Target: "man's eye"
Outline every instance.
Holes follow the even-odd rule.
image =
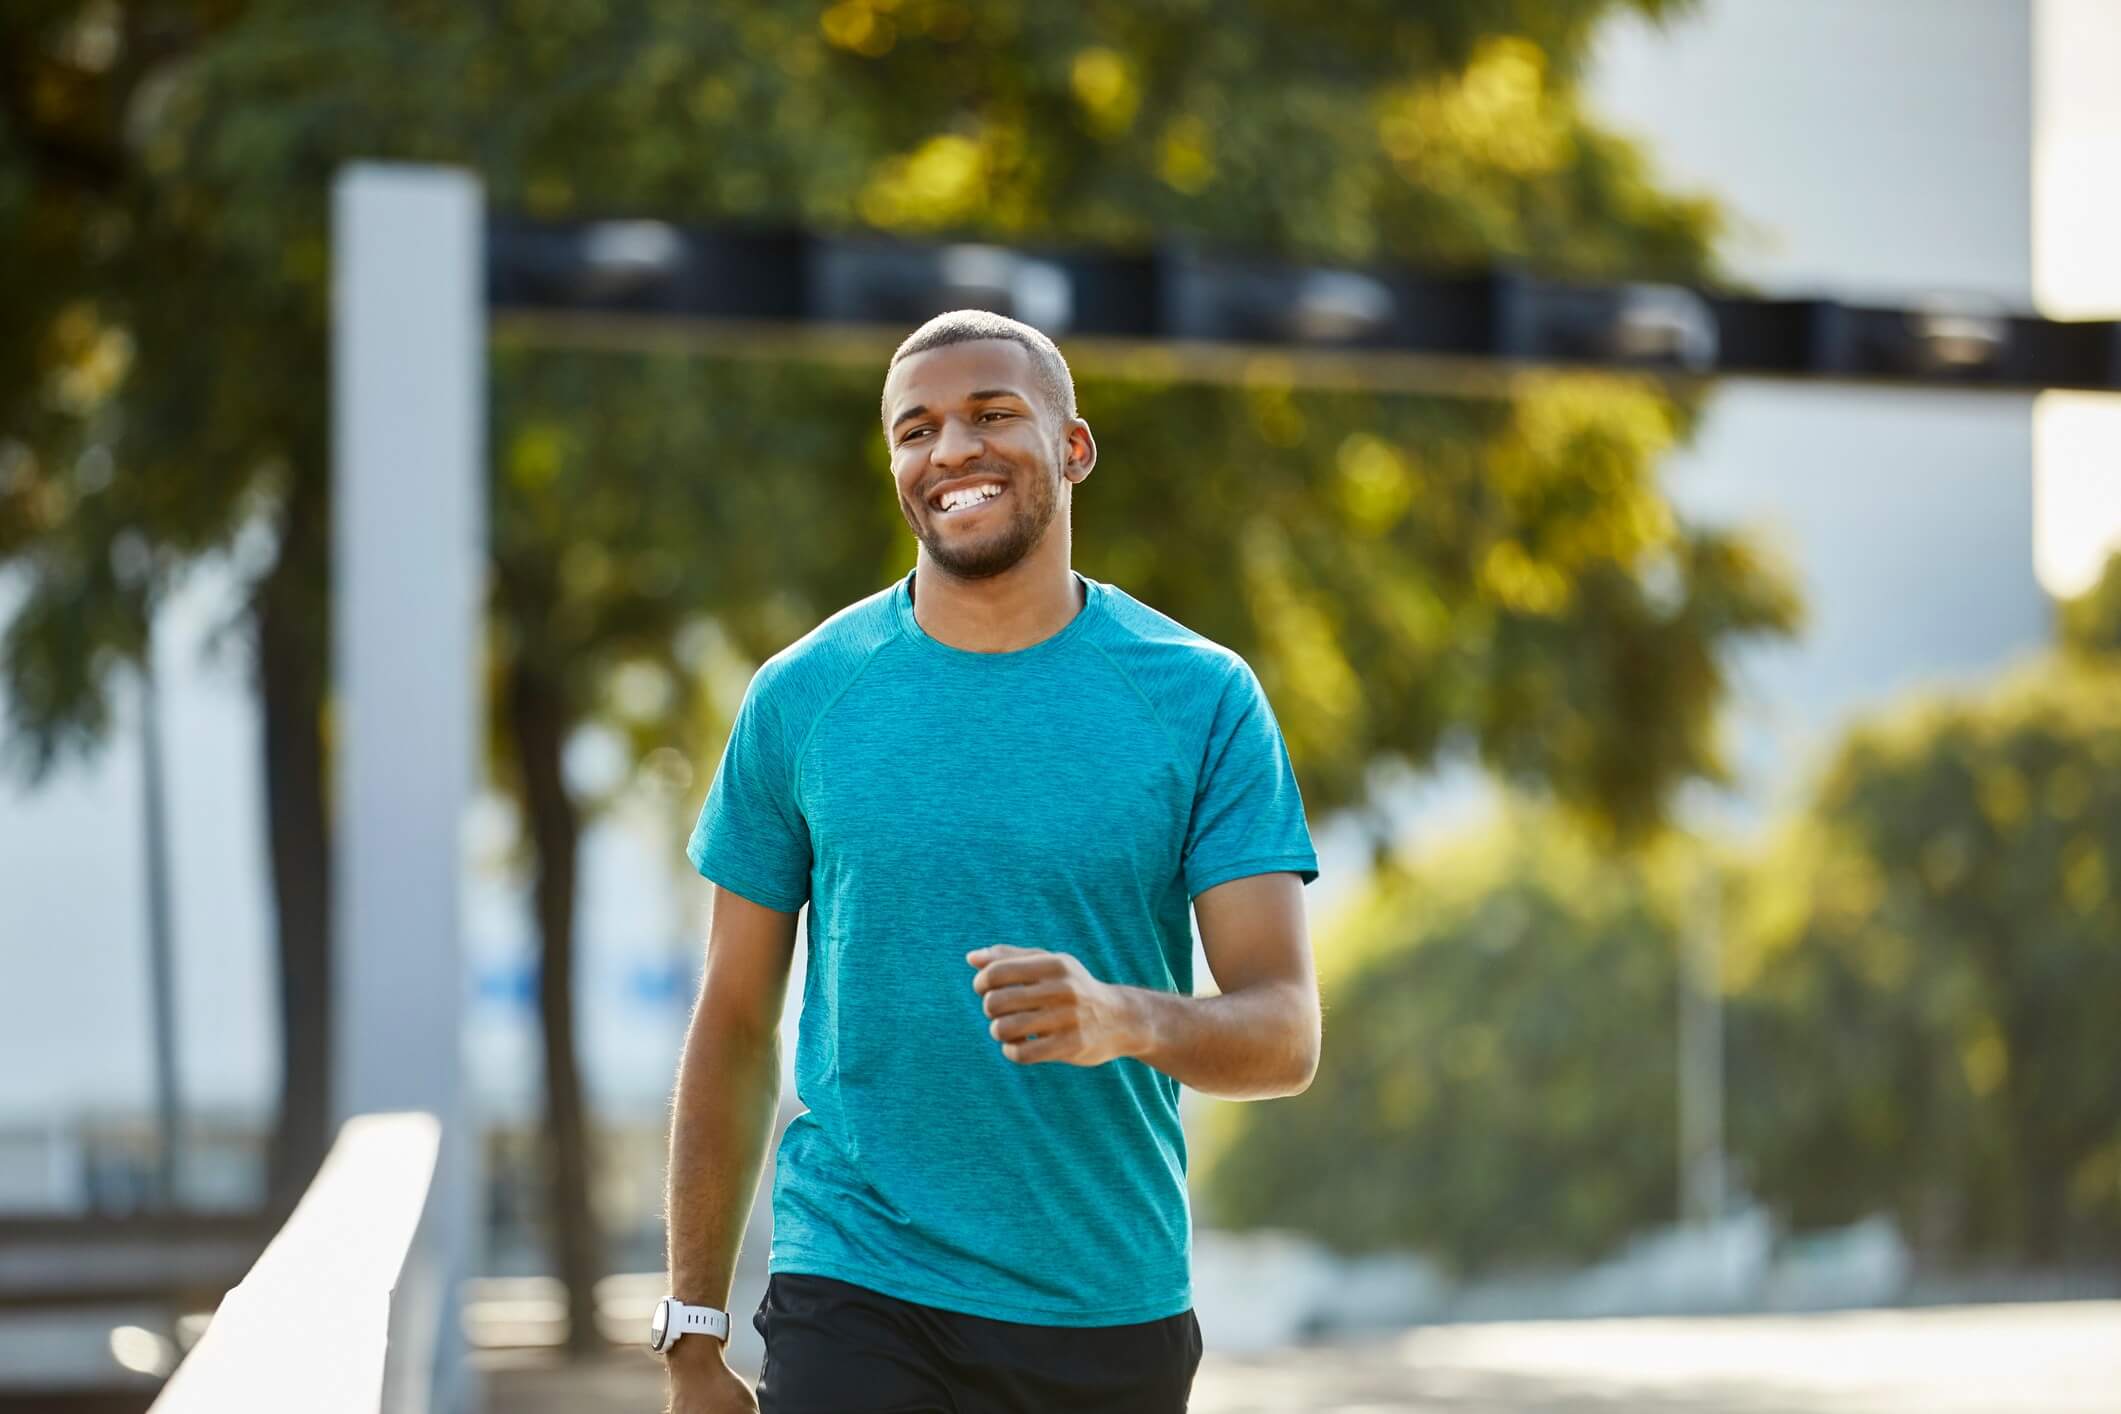
[[[1003,410],[990,410],[981,414],[982,419],[989,417],[1006,417],[1011,414]]]
[[[915,438],[928,430],[924,428],[916,428],[905,433],[900,440],[902,444]]]

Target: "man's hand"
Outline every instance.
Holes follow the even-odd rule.
[[[758,1414],[759,1407],[753,1392],[743,1379],[727,1367],[719,1348],[708,1358],[678,1358],[692,1341],[712,1342],[712,1337],[694,1336],[680,1341],[672,1351],[668,1369],[670,1384],[667,1414]]]
[[[975,968],[974,991],[983,995],[990,1031],[1009,1060],[1024,1064],[1057,1061],[1088,1067],[1133,1053],[1137,1043],[1137,1016],[1126,989],[1097,980],[1074,955],[996,944],[967,953],[966,961]]]

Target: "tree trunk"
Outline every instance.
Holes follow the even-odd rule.
[[[330,972],[330,863],[325,781],[324,708],[329,669],[327,598],[328,487],[321,475],[298,480],[285,507],[278,562],[259,584],[252,601],[271,880],[275,912],[282,1082],[267,1160],[267,1207],[285,1211],[298,1199],[319,1166],[330,1142],[331,997]]]
[[[603,1275],[590,1195],[589,1130],[575,1043],[573,994],[574,923],[580,818],[562,774],[562,751],[571,722],[559,686],[537,668],[518,660],[509,669],[506,693],[521,770],[528,825],[535,851],[535,912],[541,947],[539,999],[544,1036],[548,1229],[568,1304],[568,1350],[575,1356],[592,1355],[606,1345],[596,1323],[595,1283]]]

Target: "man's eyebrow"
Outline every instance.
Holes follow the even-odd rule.
[[[1004,398],[1011,398],[1028,403],[1029,399],[1017,390],[1006,388],[977,389],[966,396],[967,402],[978,402]],[[907,420],[925,415],[929,410],[923,405],[916,405],[903,411],[892,420],[891,426],[893,430]]]

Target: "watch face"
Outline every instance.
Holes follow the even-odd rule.
[[[667,1338],[670,1306],[668,1299],[659,1301],[655,1306],[651,1320],[651,1333],[650,1346],[651,1350],[660,1351],[666,1343]]]

